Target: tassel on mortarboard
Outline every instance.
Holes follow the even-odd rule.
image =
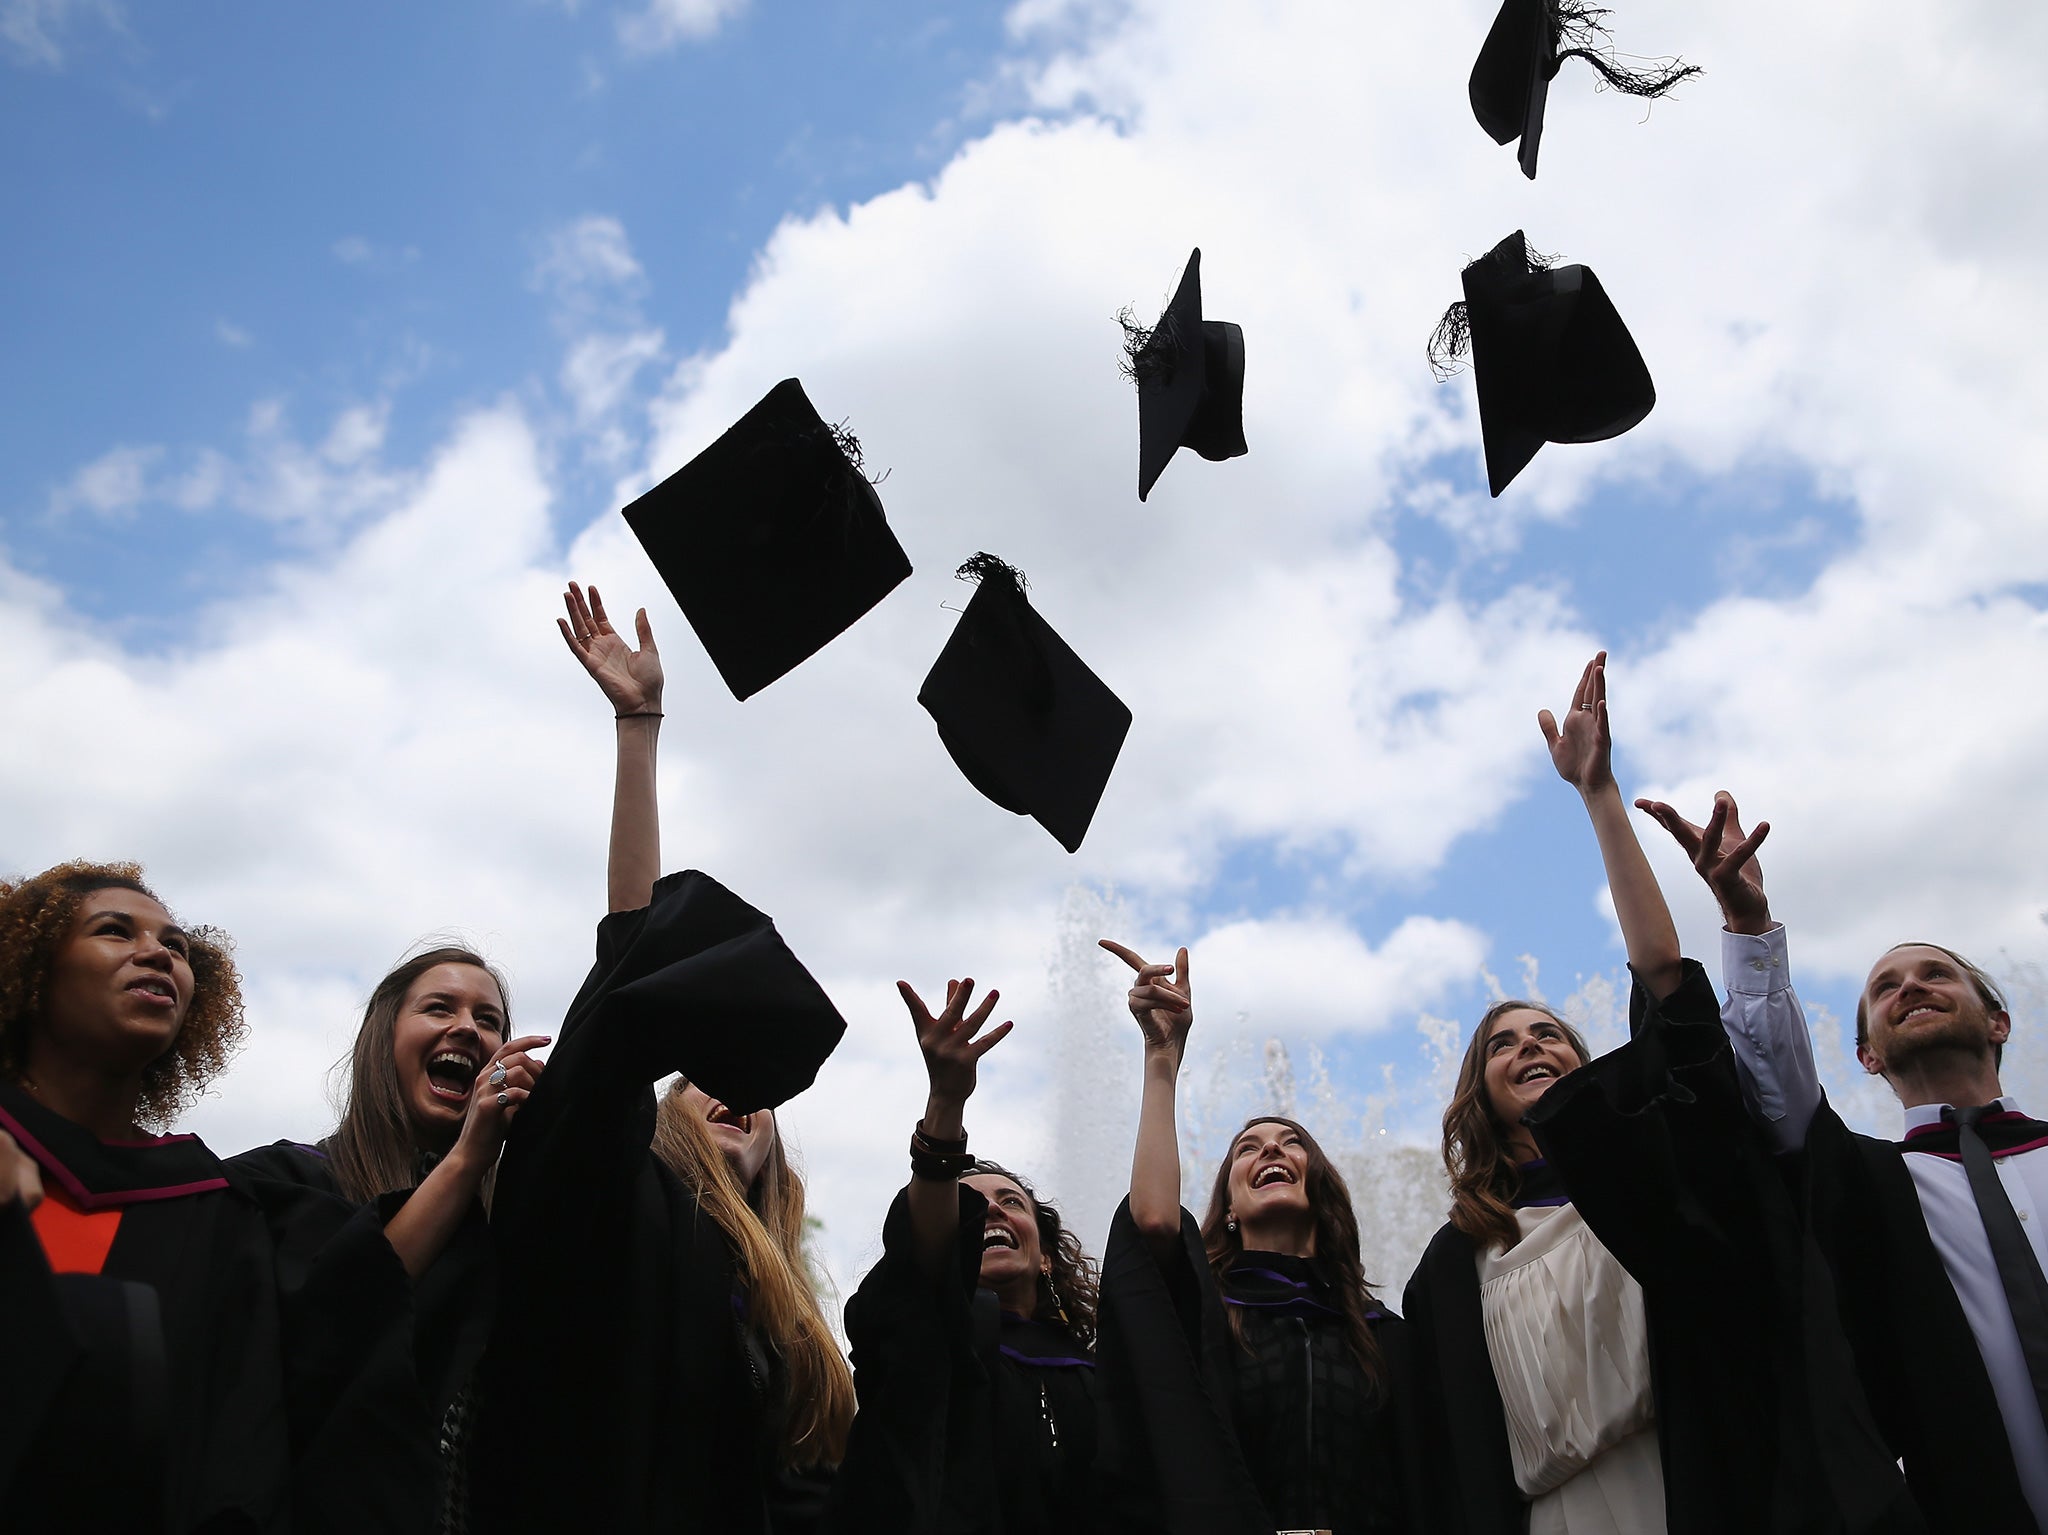
[[[1533,254],[1519,229],[1462,271],[1465,299],[1449,307],[1430,338],[1428,356],[1440,382],[1455,374],[1468,357],[1474,372],[1489,488],[1496,498],[1546,442],[1590,442],[1616,437],[1640,422],[1655,404],[1655,388],[1639,350],[1593,271],[1584,265],[1554,266],[1555,258]]]
[[[1475,118],[1498,144],[1520,141],[1519,163],[1526,177],[1535,178],[1548,88],[1566,59],[1577,58],[1591,65],[1607,88],[1643,98],[1662,97],[1681,81],[1702,73],[1699,67],[1674,58],[1649,69],[1634,69],[1621,62],[1608,37],[1604,21],[1610,11],[1578,0],[1504,0],[1470,74],[1468,93]]]
[[[1121,372],[1137,386],[1140,410],[1139,499],[1143,502],[1175,452],[1183,446],[1214,462],[1246,454],[1242,411],[1245,365],[1243,331],[1237,324],[1203,318],[1200,282],[1200,248],[1192,252],[1174,296],[1154,327],[1141,327],[1128,307],[1117,317],[1125,335]]]

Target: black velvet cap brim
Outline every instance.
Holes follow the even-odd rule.
[[[1519,161],[1525,176],[1534,179],[1549,80],[1556,71],[1546,0],[1504,0],[1476,60],[1468,82],[1468,95],[1476,120],[1495,142],[1504,145],[1520,139]]]
[[[1193,250],[1180,283],[1154,334],[1170,325],[1176,342],[1170,380],[1138,384],[1140,438],[1139,499],[1143,502],[1183,440],[1184,433],[1200,407],[1207,387],[1207,349],[1202,343],[1203,328],[1200,280],[1200,249]]]
[[[977,590],[922,685],[918,700],[935,721],[943,744],[970,783],[990,800],[1013,813],[1031,815],[1071,853],[1081,845],[1131,724],[1131,712],[1020,595],[992,583]]]
[[[625,517],[735,697],[744,700],[806,660],[872,608],[912,571],[872,487],[843,453],[795,379],[786,379],[697,457],[623,510]]]

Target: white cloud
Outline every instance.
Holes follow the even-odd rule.
[[[649,0],[644,9],[619,15],[616,21],[621,42],[628,52],[645,54],[664,52],[685,41],[701,41],[715,34],[722,25],[744,9],[748,0]]]
[[[235,350],[244,350],[253,345],[254,338],[248,330],[224,318],[218,318],[215,323],[215,337],[223,345]]]
[[[165,450],[159,445],[120,445],[76,471],[70,481],[51,495],[51,511],[59,515],[79,509],[103,515],[121,516],[130,513],[149,496],[149,476]]]
[[[111,0],[0,0],[0,48],[19,64],[56,69],[64,63],[65,34],[79,21],[92,21],[120,35],[127,31],[123,10]]]
[[[544,240],[532,273],[532,284],[567,303],[598,294],[637,294],[644,284],[644,272],[634,255],[622,222],[612,215],[587,215],[553,229]]]
[[[561,385],[570,398],[579,425],[589,426],[610,416],[621,407],[643,370],[662,356],[665,336],[659,329],[616,334],[586,335],[571,346],[561,369]]]
[[[332,253],[337,260],[350,265],[365,265],[372,261],[375,253],[369,241],[362,237],[351,235],[337,240],[332,247]]]
[[[1191,948],[1190,973],[1198,998],[1198,1016],[1209,1020],[1208,1033],[1229,1019],[1261,1037],[1315,1038],[1336,1033],[1374,1032],[1414,1016],[1470,982],[1486,956],[1485,937],[1466,923],[1423,916],[1408,916],[1375,948],[1340,918],[1310,915],[1242,919],[1209,931]],[[1145,957],[1165,961],[1173,956],[1163,952]]]

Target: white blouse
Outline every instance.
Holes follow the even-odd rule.
[[[1666,1518],[1641,1288],[1568,1205],[1518,1210],[1521,1241],[1504,1253],[1481,1252],[1478,1259],[1484,1333],[1505,1413],[1515,1478],[1521,1491],[1532,1500],[1530,1535],[1663,1535]]]

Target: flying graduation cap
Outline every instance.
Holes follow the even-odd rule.
[[[1577,0],[1504,0],[1470,74],[1468,92],[1475,118],[1496,142],[1503,145],[1520,139],[1519,162],[1525,177],[1535,179],[1548,86],[1568,57],[1586,60],[1613,90],[1642,97],[1661,97],[1679,82],[1701,71],[1676,59],[1656,70],[1634,71],[1617,61],[1603,25],[1608,10]]]
[[[1131,713],[1031,606],[1017,570],[987,553],[977,553],[957,573],[979,585],[920,690],[918,701],[932,715],[943,743],[968,781],[991,801],[1015,814],[1032,816],[1071,853],[1080,847],[1132,721]]]
[[[856,621],[912,572],[911,565],[888,526],[878,494],[862,470],[857,438],[821,420],[796,378],[784,380],[698,456],[624,509],[624,516],[734,695],[743,701],[805,660]]]
[[[1430,342],[1429,355],[1440,382],[1458,371],[1458,360],[1469,353],[1474,373],[1490,492],[1497,498],[1545,442],[1592,442],[1619,436],[1641,421],[1656,403],[1654,385],[1639,350],[1592,270],[1584,265],[1552,266],[1551,259],[1532,255],[1519,229],[1462,271],[1465,299],[1447,310]]]
[[[1127,310],[1118,317],[1125,332],[1125,374],[1137,384],[1140,410],[1139,500],[1143,501],[1178,448],[1184,446],[1215,462],[1247,453],[1242,421],[1245,358],[1242,328],[1233,323],[1203,319],[1200,285],[1200,249],[1194,249],[1175,294],[1154,328],[1140,328]]]

